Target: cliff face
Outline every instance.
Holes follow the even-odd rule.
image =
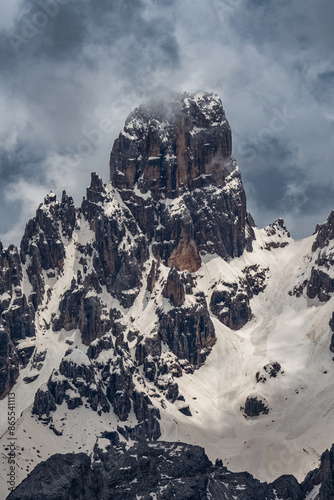
[[[31,298],[26,295],[22,289],[23,281],[23,274],[22,265],[18,251],[16,247],[12,245],[5,250],[0,242],[0,399],[6,396],[18,378],[20,365],[25,367],[31,356],[34,349],[33,345],[27,341],[21,349],[17,348],[19,343],[35,336],[34,309]]]
[[[251,242],[254,237],[253,231],[247,220],[245,193],[241,181],[239,169],[231,156],[232,145],[231,132],[220,98],[214,94],[184,94],[177,95],[170,101],[139,107],[130,115],[113,148],[110,160],[111,183],[119,190],[123,200],[132,212],[142,230],[152,244],[152,250],[156,258],[161,258],[166,266],[175,265],[179,271],[195,271],[201,266],[201,254],[216,253],[224,259],[240,256],[245,248],[251,249]]]
[[[331,212],[326,222],[321,225],[317,225],[315,234],[316,236],[312,246],[312,251],[315,257],[314,264],[311,271],[311,275],[308,281],[306,290],[308,297],[312,299],[317,298],[322,302],[326,302],[330,300],[331,295],[330,294],[334,292],[334,279],[331,273],[331,268],[334,263],[334,212]]]
[[[231,130],[226,118],[220,98],[212,93],[191,94],[185,93],[176,95],[169,101],[155,103],[137,108],[128,118],[124,127],[114,145],[110,160],[110,174],[113,185],[121,191],[137,187],[142,194],[150,193],[155,201],[165,198],[176,198],[186,190],[191,190],[197,186],[196,180],[201,176],[210,176],[210,181],[217,185],[222,185],[225,177],[230,173],[231,169],[229,161],[232,150]]]

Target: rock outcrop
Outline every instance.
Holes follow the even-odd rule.
[[[323,249],[329,246],[334,239],[334,211],[332,211],[327,220],[324,224],[320,224],[316,226],[316,231],[315,229],[316,236],[315,240],[312,246],[312,252],[314,252],[318,249]]]
[[[266,287],[267,272],[269,268],[263,268],[257,264],[243,269],[243,276],[240,276],[238,282],[228,282],[220,281],[214,285],[210,301],[210,309],[223,324],[234,330],[240,329],[251,319],[252,315],[250,304],[250,299],[262,292]]]
[[[334,498],[334,445],[332,445],[331,449],[326,451],[322,454],[319,468],[312,471],[307,475],[301,486],[305,498],[308,495],[312,494],[312,491],[317,490],[318,496],[313,498],[320,500],[328,500]]]
[[[279,362],[275,361],[267,364],[263,367],[263,372],[262,370],[257,372],[256,375],[256,382],[259,383],[259,382],[264,383],[266,382],[268,378],[277,378],[280,374],[284,374],[284,372]]]
[[[14,493],[10,494],[8,498],[13,499],[26,499],[43,500],[47,498],[54,500],[66,499],[69,500],[88,499],[86,492],[86,485],[91,475],[90,460],[88,456],[83,453],[78,454],[71,454],[63,455],[57,454],[53,456],[46,462],[39,464],[29,477],[16,489]]]
[[[162,340],[167,344],[178,359],[185,359],[198,368],[205,360],[216,340],[214,327],[208,311],[205,298],[203,293],[197,293],[195,297],[195,302],[191,307],[175,308],[167,312],[161,311],[159,315],[159,334]]]
[[[322,302],[327,302],[330,298],[330,294],[334,292],[334,279],[330,277],[327,273],[321,270],[316,268],[312,268],[311,276],[307,284],[306,290],[307,294],[310,299],[318,298]]]
[[[18,347],[19,342],[29,337],[34,337],[35,333],[35,327],[34,323],[35,315],[33,305],[22,291],[22,285],[23,275],[22,266],[18,250],[13,244],[4,249],[0,242],[0,356],[0,399],[6,396],[17,379],[20,365],[25,366],[31,356],[33,349],[29,348],[24,351],[19,352]]]
[[[132,407],[137,420],[135,426],[119,425],[117,431],[128,439],[136,440],[151,439],[158,439],[160,435],[160,414],[158,409],[154,407],[146,394],[137,390],[134,383],[135,379],[139,379],[140,375],[127,351],[119,347],[114,347],[111,339],[107,337],[100,340],[108,353],[107,360],[103,362],[99,359],[98,354],[92,345],[86,356],[80,349],[69,348],[61,363],[58,370],[53,371],[47,383],[38,390],[35,396],[32,413],[41,418],[47,418],[52,428],[52,412],[65,402],[70,411],[84,405],[99,413],[108,413],[112,409],[121,422],[126,422]]]
[[[184,303],[185,299],[185,287],[183,283],[183,280],[175,265],[174,264],[171,270],[168,275],[166,284],[163,293],[164,297],[168,298],[174,307],[179,307]]]
[[[330,349],[333,353],[334,351],[334,313],[333,311],[329,324],[330,327],[332,332],[333,332],[331,336],[330,347]]]
[[[228,165],[224,168],[224,161],[230,158],[232,150],[231,131],[219,98],[216,94],[184,94],[175,94],[169,101],[153,103],[137,108],[128,118],[124,128],[115,142],[111,155],[110,166],[111,180],[114,186],[121,191],[134,188],[136,183],[143,194],[150,191],[155,201],[161,199],[162,192],[167,198],[175,198],[187,189],[192,190],[197,179],[202,175],[209,175],[216,185],[221,185],[228,171]]]
[[[315,257],[314,265],[311,271],[311,275],[306,285],[306,292],[308,297],[312,299],[317,298],[322,302],[327,302],[331,297],[331,295],[334,291],[334,280],[330,273],[330,269],[334,264],[334,212],[332,212],[325,223],[316,227],[316,236],[312,246],[312,251],[316,258]]]
[[[27,223],[24,235],[21,242],[20,256],[23,264],[27,264],[27,273],[35,295],[32,299],[36,307],[42,301],[45,288],[45,278],[43,271],[51,270],[52,274],[61,272],[63,268],[66,255],[64,243],[62,236],[67,239],[71,238],[76,220],[74,203],[72,198],[67,196],[64,190],[60,203],[56,198],[56,194],[51,193],[45,197],[44,202],[37,208],[36,217],[32,219]]]
[[[123,204],[118,202],[119,194],[109,186],[106,186],[96,174],[92,174],[91,184],[87,190],[87,195],[82,204],[81,210],[85,219],[88,223],[95,236],[93,246],[96,251],[93,257],[92,263],[101,286],[106,286],[107,291],[117,297],[125,308],[132,306],[141,282],[142,265],[148,259],[148,251],[146,239],[139,227],[133,215]],[[84,254],[89,253],[89,248],[81,248]]]
[[[270,241],[266,242],[265,249],[271,251],[269,250],[280,248],[284,248],[289,244],[290,234],[286,227],[285,227],[283,219],[279,218],[276,221],[265,228],[266,234],[270,237]]]
[[[19,359],[17,351],[7,332],[0,326],[0,393],[0,398],[3,399],[10,391],[17,379],[19,374]]]
[[[248,396],[245,403],[245,407],[241,409],[244,411],[245,416],[250,417],[255,417],[264,414],[264,415],[269,413],[269,409],[266,403],[268,403],[267,402],[257,396]]]

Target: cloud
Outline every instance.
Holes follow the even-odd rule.
[[[233,133],[234,155],[240,164],[250,206],[260,226],[284,214],[291,218],[297,236],[311,233],[318,214],[322,219],[325,207],[330,208],[333,182],[332,161],[334,150],[333,135],[334,117],[329,105],[333,97],[333,22],[334,6],[330,0],[281,1],[239,0],[98,0],[38,0],[22,0],[15,17],[6,0],[0,5],[0,14],[7,12],[5,28],[0,32],[0,174],[0,238],[9,243],[12,237],[17,244],[21,236],[25,220],[41,202],[40,193],[51,189],[59,194],[65,187],[79,204],[92,171],[97,171],[108,181],[108,158],[113,142],[132,108],[149,98],[161,96],[170,90],[215,90],[222,98]],[[14,218],[18,221],[9,234]]]
[[[36,202],[39,199],[41,203],[46,193],[50,191],[46,189],[46,186],[20,178],[20,179],[8,183],[3,197],[2,198],[2,203],[6,210],[10,224],[8,224],[6,232],[4,232],[4,241],[12,242],[17,240],[18,233],[21,233],[27,222],[27,213],[31,213],[37,209]]]
[[[16,225],[17,233],[7,232],[9,225],[5,214],[11,204],[17,210],[17,197],[13,195],[13,182],[26,182],[30,179],[58,192],[65,188],[71,189],[77,203],[82,198],[92,170],[97,170],[108,180],[108,160],[113,141],[121,128],[126,117],[134,106],[147,96],[148,91],[157,84],[157,71],[167,66],[171,69],[178,65],[178,45],[174,37],[172,27],[156,13],[153,17],[147,15],[147,6],[140,0],[99,1],[83,0],[79,4],[73,0],[46,0],[38,2],[25,0],[12,26],[0,34],[0,55],[2,71],[0,77],[0,105],[2,120],[0,127],[0,156],[1,190],[8,193],[5,206],[0,204],[0,228],[4,241],[9,244],[8,233],[18,242],[23,230],[22,222]],[[37,195],[41,191],[21,190],[22,198],[28,197],[25,207],[25,217],[33,215],[30,193]],[[36,208],[41,200],[35,199]]]

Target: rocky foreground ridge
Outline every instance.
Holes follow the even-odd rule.
[[[262,483],[246,472],[236,473],[231,472],[218,460],[214,466],[205,454],[203,448],[182,443],[159,442],[155,443],[141,442],[131,447],[128,451],[120,450],[109,445],[106,450],[95,447],[93,460],[83,453],[79,454],[54,455],[45,462],[38,465],[25,481],[7,499],[12,500],[62,500],[103,500],[152,499],[205,500],[209,499],[230,500],[302,500],[309,498],[320,500],[329,500],[334,498],[334,446],[322,455],[320,467],[309,473],[300,485],[292,475],[281,476],[271,484]]]
[[[82,498],[123,498],[137,489],[147,498],[189,498],[305,498],[312,489],[320,487],[321,499],[331,498],[330,474],[333,450],[323,455],[320,469],[300,484],[292,476],[267,485],[244,473],[231,473],[219,463],[213,467],[200,447],[165,442],[186,440],[211,446],[211,456],[230,456],[236,470],[244,470],[242,456],[258,472],[263,464],[277,462],[274,451],[282,441],[290,445],[295,470],[301,476],[316,465],[323,450],[333,441],[330,376],[334,349],[334,308],[331,304],[334,287],[334,213],[305,243],[294,242],[281,219],[259,231],[247,209],[240,172],[232,153],[231,131],[220,100],[214,93],[182,93],[165,102],[138,107],[129,117],[112,150],[110,160],[110,183],[106,184],[94,173],[81,206],[76,208],[71,197],[64,192],[60,201],[51,192],[28,223],[19,247],[0,248],[0,401],[2,414],[6,417],[6,396],[13,390],[17,399],[18,437],[23,444],[17,454],[19,481],[50,455],[66,449],[77,455],[55,456],[39,466],[10,498],[30,498],[36,488],[37,478],[45,477],[46,484],[58,484],[46,492],[76,498],[73,491],[82,491]],[[149,471],[152,482],[135,484],[128,494],[129,482]],[[265,453],[257,466],[257,443],[264,442]],[[317,443],[307,444],[307,429],[317,435]],[[62,470],[62,481],[50,471],[50,464]],[[317,414],[312,413],[309,403],[317,398]],[[266,471],[270,478],[280,476],[279,472]],[[6,421],[0,425],[6,440]],[[189,458],[185,469],[179,464]],[[126,451],[136,441],[135,450]]]

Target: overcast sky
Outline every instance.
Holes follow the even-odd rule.
[[[6,244],[19,243],[26,223],[50,189],[60,195],[64,188],[80,204],[92,171],[97,171],[105,181],[109,180],[108,160],[113,143],[131,109],[151,96],[171,90],[214,90],[221,96],[233,136],[233,154],[240,167],[247,195],[249,209],[260,227],[282,216],[294,238],[312,235],[316,224],[324,221],[334,207],[333,133],[334,127],[333,99],[334,95],[334,2],[329,0],[0,0],[0,239]]]

